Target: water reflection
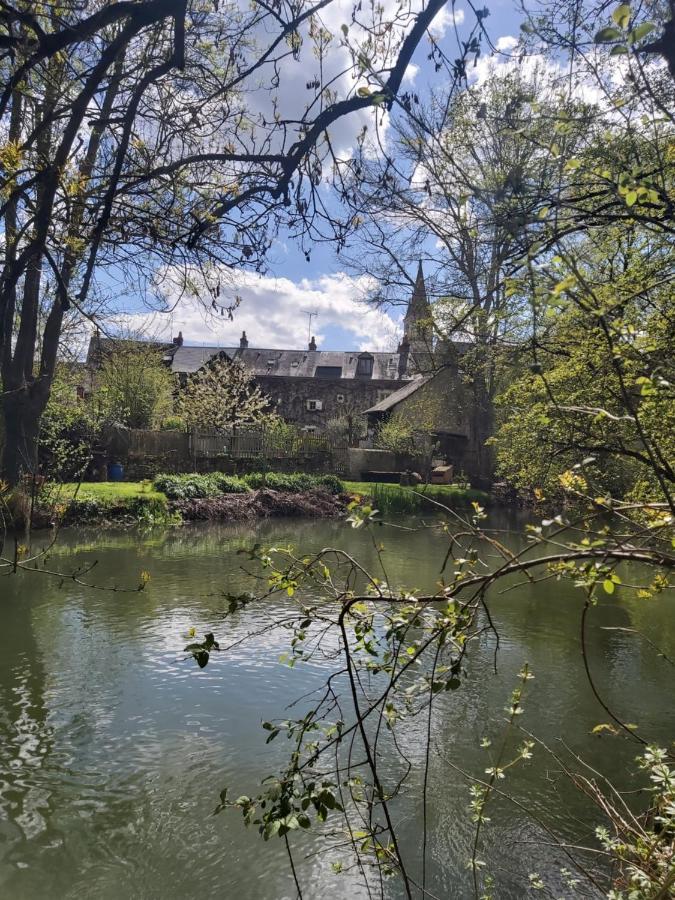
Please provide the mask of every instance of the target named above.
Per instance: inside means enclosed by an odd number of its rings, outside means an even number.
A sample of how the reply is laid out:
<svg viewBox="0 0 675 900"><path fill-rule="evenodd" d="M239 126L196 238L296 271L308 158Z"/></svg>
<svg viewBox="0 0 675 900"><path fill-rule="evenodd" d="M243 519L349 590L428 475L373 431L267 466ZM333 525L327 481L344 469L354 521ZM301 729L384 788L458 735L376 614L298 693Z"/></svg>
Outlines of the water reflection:
<svg viewBox="0 0 675 900"><path fill-rule="evenodd" d="M281 739L266 747L259 721L280 716L289 702L322 683L331 661L319 659L291 670L278 661L289 641L286 632L268 631L218 657L202 672L184 661L181 650L188 627L214 632L225 645L263 627L282 601L224 618L223 592L251 589L239 549L258 543L316 548L339 545L374 568L378 559L369 536L337 522L289 521L253 525L188 527L157 534L66 532L52 559L54 567L97 560L96 582L134 586L142 569L153 577L143 594L102 592L31 575L2 579L4 623L0 636L0 894L20 898L159 898L237 896L243 900L269 900L295 896L281 842L263 844L232 815L210 817L220 786L230 784L234 793L254 793L261 778L282 764L289 749ZM469 677L460 690L443 696L434 712L430 851L432 890L443 898L466 898L468 890L466 863L471 836L466 782L451 764L481 774L487 765L479 738L500 735L504 704L523 661L528 660L535 674L522 723L554 747L561 739L614 778L637 753L630 741L592 737L587 733L605 716L589 692L579 652L580 598L566 585L522 585L491 602L501 641L498 674L492 672L493 639L487 634L468 662ZM656 740L669 741L673 736L672 670L636 635L606 627L636 628L675 657L672 595L640 603L620 591L593 610L589 628L591 661L599 686L614 706ZM522 898L522 872L541 871L559 880L560 861L539 843L547 835L523 810L497 800L484 849L496 859L500 898ZM577 838L594 825L587 804L551 774L550 762L539 754L515 774L509 786L544 824ZM440 534L381 530L390 581L430 587L436 582L444 548ZM320 836L306 835L297 859L307 897L364 895L356 881L333 875L329 864L339 859ZM401 733L401 746L413 764L413 779L397 810L404 849L412 860L419 855L420 778L423 767L425 723L420 719ZM395 881L386 888L393 898L401 893ZM517 523L512 523L511 544L519 541Z"/></svg>

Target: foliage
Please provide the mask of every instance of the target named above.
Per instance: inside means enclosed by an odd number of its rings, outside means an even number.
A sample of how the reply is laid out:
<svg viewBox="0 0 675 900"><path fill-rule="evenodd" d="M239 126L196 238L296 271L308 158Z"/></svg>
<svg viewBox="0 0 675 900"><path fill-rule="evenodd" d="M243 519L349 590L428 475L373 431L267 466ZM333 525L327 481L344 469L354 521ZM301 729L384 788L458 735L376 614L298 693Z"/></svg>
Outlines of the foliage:
<svg viewBox="0 0 675 900"><path fill-rule="evenodd" d="M171 411L173 380L168 367L163 363L163 352L151 344L145 345L139 342L118 341L104 356L96 378L95 392L93 401L98 407L101 415L108 423L121 424L130 428L153 428Z"/></svg>
<svg viewBox="0 0 675 900"><path fill-rule="evenodd" d="M433 456L437 451L437 443L433 439L432 433L435 419L425 416L420 422L419 409L416 404L416 415L412 419L407 412L395 412L385 421L378 426L375 436L375 444L377 448L388 450L398 455L411 458L416 464L422 464L425 470L424 475L428 474Z"/></svg>
<svg viewBox="0 0 675 900"><path fill-rule="evenodd" d="M160 429L163 431L185 431L186 426L184 421L180 416L174 415L170 415L163 419L160 424Z"/></svg>
<svg viewBox="0 0 675 900"><path fill-rule="evenodd" d="M200 474L172 475L168 474L155 476L154 485L155 489L162 492L171 500L177 500L209 498L228 493L247 493L250 489L246 482L237 476L232 476L219 473Z"/></svg>
<svg viewBox="0 0 675 900"><path fill-rule="evenodd" d="M188 377L186 384L179 389L175 404L176 413L190 427L202 427L225 430L234 426L239 426L274 423L278 418L272 410L269 400L255 382L252 374L240 363L221 354Z"/></svg>
<svg viewBox="0 0 675 900"><path fill-rule="evenodd" d="M244 479L249 486L256 489L266 487L271 489L293 493L299 493L320 488L334 494L342 493L344 489L341 480L335 475L313 475L302 473L295 473L291 474L270 472L268 473L252 473L245 475Z"/></svg>
<svg viewBox="0 0 675 900"><path fill-rule="evenodd" d="M64 363L57 367L48 404L41 419L39 441L41 468L53 480L69 480L81 477L91 461L94 448L99 436L103 420L97 405L80 396L82 373L81 366L72 367Z"/></svg>
<svg viewBox="0 0 675 900"><path fill-rule="evenodd" d="M642 790L650 796L650 807L642 816L633 816L611 795L604 793L592 779L582 775L575 775L576 784L595 801L610 821L596 829L596 835L602 848L615 862L620 873L616 888L608 892L608 900L652 900L656 897L667 897L675 886L675 769L666 749L649 745L637 760L639 768L648 779Z"/></svg>
<svg viewBox="0 0 675 900"><path fill-rule="evenodd" d="M414 455L417 444L415 440L416 434L419 443L419 434L407 420L399 414L394 414L377 428L375 443L377 447L399 454L405 454Z"/></svg>
<svg viewBox="0 0 675 900"><path fill-rule="evenodd" d="M453 509L470 507L472 503L477 502L484 505L489 497L484 491L457 485L437 485L423 484L413 487L409 487L379 482L355 482L347 481L344 486L347 492L369 498L371 505L384 515L425 513L430 514L438 510L433 501Z"/></svg>
<svg viewBox="0 0 675 900"><path fill-rule="evenodd" d="M282 223L302 240L329 231L339 238L344 229L317 194L325 162L328 171L333 153L326 131L349 115L391 107L414 51L445 0L433 0L422 11L393 10L385 17L378 8L358 16L355 3L350 35L328 31L315 17L329 6L340 19L350 20L349 9L337 13L335 0L272 9L265 3L246 6L201 0L142 0L102 5L98 0L38 4L21 1L3 8L0 60L0 183L4 273L0 293L0 407L9 436L3 448L3 475L16 483L23 470L36 472L38 424L48 400L61 340L73 322L129 312L127 294L140 295L161 284L204 300L205 309L230 315L238 300L220 298L219 271L251 266L259 269ZM288 62L319 60L319 76L299 95ZM245 102L262 81L275 85L262 110ZM107 270L118 289L109 303L95 287L99 274ZM293 97L292 117L301 127L288 128L288 110L279 108L280 92L288 85Z"/></svg>
<svg viewBox="0 0 675 900"><path fill-rule="evenodd" d="M671 351L675 334L675 304L669 282L675 275L672 257L663 243L632 228L613 228L594 239L591 235L551 266L551 278L533 283L536 303L541 295L550 315L541 329L536 366L514 381L500 398L502 422L494 439L501 475L517 486L559 500L564 493L564 474L583 460L587 491L593 495L658 500L664 495L659 478L675 483L675 368Z"/></svg>
<svg viewBox="0 0 675 900"><path fill-rule="evenodd" d="M100 525L106 521L128 521L134 524L146 527L173 525L179 520L169 511L166 497L156 492L129 492L123 493L86 491L81 495L77 493L70 495L51 490L42 495L41 500L52 511L54 521L64 524L78 524L90 522Z"/></svg>
<svg viewBox="0 0 675 900"><path fill-rule="evenodd" d="M660 6L613 9L622 44L632 47L620 67L609 55L585 53L607 4L574 0L574 31L569 28L570 4L541 4L525 24L523 43L559 62L561 48L569 52L569 70L543 105L526 96L507 97L498 116L478 105L470 122L446 96L432 98L429 117L412 95L407 105L411 170L401 179L424 193L424 146L438 149L486 126L507 161L512 139L521 155L522 171L484 172L465 197L455 195L457 179L446 178L446 203L471 222L466 242L444 230L445 208L421 197L417 236L426 248L435 237L441 255L476 250L473 211L482 204L489 209L483 221L508 233L509 258L491 269L493 297L515 311L512 329L481 315L488 279L466 297L483 332L482 362L494 364L489 333L514 341L498 364L508 366L497 445L504 474L550 494L551 516L526 525L527 548L514 552L476 500L466 512L451 511L431 528L443 541L436 584L427 594L390 580L379 497L352 501L348 523L372 532L372 565L339 549L250 548L267 583L257 600L284 597L283 625L294 629L284 660L290 667L330 657L332 669L299 715L263 723L268 743L284 734L292 746L285 765L271 773L255 795L231 799L224 789L217 810L233 808L266 839L330 822L330 833L343 835L349 864L380 897L388 893L381 876L396 874L403 897L439 895L428 871L429 806L435 778L444 778L444 765L456 765L470 784L474 835L467 861L475 900L500 897L485 849L499 834L486 812L495 798L510 800L539 825L538 804L513 797L503 785L508 773L542 746L522 722L524 688L532 675L526 665L506 707L507 727L494 752L485 738L489 766L478 773L464 772L437 742L434 707L447 692L462 691L470 672L469 659L487 646L499 658L500 632L492 612L501 592L527 581L543 603L549 579L566 579L580 592L580 655L592 694L610 723L607 740L629 741L647 751L645 770L657 788L651 809L630 808L622 793L598 773L573 756L582 776L545 747L552 766L596 800L608 826L589 849L572 843L544 822L555 855L565 854L577 871L560 873L574 895L665 898L673 891L672 751L649 750L652 724L638 707L627 722L594 679L589 623L600 597L609 602L618 592L645 602L668 589L675 564L672 257L673 91L665 70L644 62L640 23ZM379 241L394 282L402 273L399 258L386 239L402 220L385 203L401 169L385 154L374 179L388 215L372 215L366 227ZM423 766L421 839L411 847L399 844L399 801L419 760ZM533 872L524 878L521 892L543 891L557 897L561 890ZM590 110L569 100L574 91L590 84L599 89ZM342 189L361 210L358 175ZM423 747L413 761L403 736L422 736ZM483 145L469 138L469 155L479 155ZM485 239L486 254L498 243L492 230ZM316 793L326 788L333 800L322 805ZM622 579L622 565L630 563L634 578ZM466 378L483 378L480 362ZM357 165L368 165L365 149Z"/></svg>

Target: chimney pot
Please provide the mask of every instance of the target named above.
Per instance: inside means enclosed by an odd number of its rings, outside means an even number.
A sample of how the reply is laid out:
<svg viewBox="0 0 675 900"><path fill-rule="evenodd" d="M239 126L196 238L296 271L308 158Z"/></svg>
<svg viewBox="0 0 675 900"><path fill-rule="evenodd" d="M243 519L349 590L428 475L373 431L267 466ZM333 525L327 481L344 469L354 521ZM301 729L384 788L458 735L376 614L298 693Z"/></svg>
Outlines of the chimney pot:
<svg viewBox="0 0 675 900"><path fill-rule="evenodd" d="M317 349L316 341L314 336L312 336L308 346L309 351L316 351Z"/></svg>
<svg viewBox="0 0 675 900"><path fill-rule="evenodd" d="M179 347L183 346L183 338L182 331L179 331L178 335L177 336L173 338L173 342L174 346Z"/></svg>
<svg viewBox="0 0 675 900"><path fill-rule="evenodd" d="M239 344L241 350L242 349L247 349L248 347L248 341L245 330L242 333Z"/></svg>

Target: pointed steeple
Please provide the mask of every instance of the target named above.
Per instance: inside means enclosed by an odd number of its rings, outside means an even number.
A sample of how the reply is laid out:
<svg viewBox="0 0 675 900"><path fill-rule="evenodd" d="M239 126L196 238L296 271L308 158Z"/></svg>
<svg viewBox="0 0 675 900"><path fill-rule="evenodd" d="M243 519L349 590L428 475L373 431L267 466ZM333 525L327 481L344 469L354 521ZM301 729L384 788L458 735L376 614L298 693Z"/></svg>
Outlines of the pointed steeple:
<svg viewBox="0 0 675 900"><path fill-rule="evenodd" d="M404 338L409 344L412 358L411 363L416 359L416 367L419 372L427 367L433 345L432 311L428 300L422 263L420 259L413 291L404 319Z"/></svg>

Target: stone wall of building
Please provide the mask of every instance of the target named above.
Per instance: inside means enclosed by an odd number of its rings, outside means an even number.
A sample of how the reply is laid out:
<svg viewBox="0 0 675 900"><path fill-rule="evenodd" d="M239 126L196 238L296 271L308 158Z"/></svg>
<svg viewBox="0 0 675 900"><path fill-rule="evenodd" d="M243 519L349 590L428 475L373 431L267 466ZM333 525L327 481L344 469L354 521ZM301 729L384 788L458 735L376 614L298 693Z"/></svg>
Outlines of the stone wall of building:
<svg viewBox="0 0 675 900"><path fill-rule="evenodd" d="M367 378L332 379L273 376L268 377L260 376L255 379L272 403L273 407L285 421L303 427L315 427L319 431L324 430L328 422L349 415L360 418L365 410L399 388L403 382L390 380L375 380Z"/></svg>

